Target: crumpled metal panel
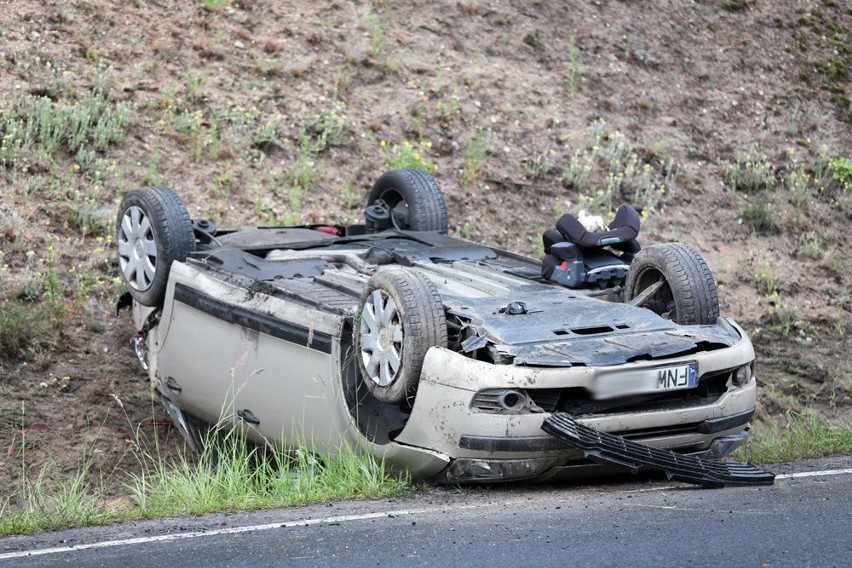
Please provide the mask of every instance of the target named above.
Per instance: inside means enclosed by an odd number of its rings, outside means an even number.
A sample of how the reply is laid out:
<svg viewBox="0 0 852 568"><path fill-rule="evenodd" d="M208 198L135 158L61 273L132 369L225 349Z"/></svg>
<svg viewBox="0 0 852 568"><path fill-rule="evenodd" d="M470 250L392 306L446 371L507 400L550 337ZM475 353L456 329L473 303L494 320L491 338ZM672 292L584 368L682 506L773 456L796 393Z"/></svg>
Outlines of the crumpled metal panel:
<svg viewBox="0 0 852 568"><path fill-rule="evenodd" d="M517 365L552 366L570 366L574 365L605 366L622 364L632 361L672 357L699 349L708 350L731 346L738 338L730 336L730 331L718 326L680 326L655 314L649 310L587 297L565 290L547 286L545 290L526 291L516 297L466 299L451 303L450 312L470 321L471 327ZM513 314L505 308L512 302L523 302L526 312Z"/></svg>

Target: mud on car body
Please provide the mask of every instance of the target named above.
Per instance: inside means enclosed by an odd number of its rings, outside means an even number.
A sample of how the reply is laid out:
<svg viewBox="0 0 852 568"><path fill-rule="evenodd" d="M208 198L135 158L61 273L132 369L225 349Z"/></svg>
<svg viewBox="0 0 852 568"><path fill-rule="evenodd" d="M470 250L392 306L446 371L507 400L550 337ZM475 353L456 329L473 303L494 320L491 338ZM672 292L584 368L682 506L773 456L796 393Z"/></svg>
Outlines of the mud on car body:
<svg viewBox="0 0 852 568"><path fill-rule="evenodd" d="M308 445L313 450L334 454L344 444L363 447L395 469L449 483L576 477L600 472L584 452L541 430L547 417L565 413L593 429L683 454L719 459L744 442L755 405L754 353L747 334L732 320L719 316L715 285L704 260L688 245L669 244L640 248L637 242L638 219L630 209L620 210L609 230L597 233L578 229L569 215L544 235L547 256L543 262L447 235L447 208L436 181L422 172L396 169L381 176L368 195L364 224L218 230L209 220L191 220L180 198L170 188L150 187L129 192L118 209L118 263L132 302L137 354L181 433L197 448L203 429L220 420L243 425L250 438Z"/></svg>

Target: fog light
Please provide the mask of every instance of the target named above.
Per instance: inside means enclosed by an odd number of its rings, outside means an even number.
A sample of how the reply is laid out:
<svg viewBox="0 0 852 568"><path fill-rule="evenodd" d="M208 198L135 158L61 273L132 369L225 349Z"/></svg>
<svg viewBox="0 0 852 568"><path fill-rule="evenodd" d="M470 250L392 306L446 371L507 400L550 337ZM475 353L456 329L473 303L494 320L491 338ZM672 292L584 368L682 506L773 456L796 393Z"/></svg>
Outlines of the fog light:
<svg viewBox="0 0 852 568"><path fill-rule="evenodd" d="M494 412L519 413L530 410L530 401L526 392L520 389L485 389L475 394L472 401L471 406L476 409Z"/></svg>
<svg viewBox="0 0 852 568"><path fill-rule="evenodd" d="M742 386L746 384L751 380L753 373L752 371L753 363L749 363L738 368L734 373L733 380L733 384L737 386Z"/></svg>

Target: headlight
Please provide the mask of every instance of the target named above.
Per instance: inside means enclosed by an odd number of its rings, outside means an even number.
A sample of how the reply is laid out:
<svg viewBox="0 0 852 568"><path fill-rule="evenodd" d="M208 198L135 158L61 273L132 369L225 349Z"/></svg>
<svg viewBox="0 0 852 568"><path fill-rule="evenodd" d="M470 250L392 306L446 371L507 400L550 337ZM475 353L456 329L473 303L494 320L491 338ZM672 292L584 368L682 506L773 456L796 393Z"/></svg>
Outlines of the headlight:
<svg viewBox="0 0 852 568"><path fill-rule="evenodd" d="M733 380L733 384L737 386L742 386L748 383L751 379L753 375L753 361L736 369L734 373Z"/></svg>

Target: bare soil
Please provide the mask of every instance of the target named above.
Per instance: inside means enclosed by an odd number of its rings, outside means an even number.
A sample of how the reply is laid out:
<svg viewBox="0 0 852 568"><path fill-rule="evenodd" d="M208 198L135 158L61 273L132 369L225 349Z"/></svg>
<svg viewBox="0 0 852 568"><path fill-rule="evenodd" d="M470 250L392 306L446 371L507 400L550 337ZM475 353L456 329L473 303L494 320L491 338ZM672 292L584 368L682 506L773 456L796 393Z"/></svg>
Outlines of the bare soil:
<svg viewBox="0 0 852 568"><path fill-rule="evenodd" d="M852 265L846 241L851 215L849 189L812 187L797 203L783 179L798 167L812 174L821 154L851 158L850 68L852 9L847 2L824 0L743 1L515 1L375 2L238 0L193 2L79 0L74 2L17 0L0 9L0 108L7 114L19 97L49 97L54 104L79 104L97 88L134 112L126 138L90 155L25 151L13 165L0 165L0 309L46 310L24 333L25 347L0 354L0 504L26 469L31 475L46 464L68 473L90 460L110 495L120 495L124 472L138 470L138 436L170 452L180 446L132 353L130 317L113 315L113 302L121 291L110 238L118 203L125 192L150 182L171 185L183 196L193 216L209 217L224 228L286 221L304 223L356 221L362 217L364 196L404 139L437 167L436 176L448 199L451 233L524 254L541 255L540 234L563 212L576 209L606 187L605 166L599 157L584 188L567 183L563 175L576 152L594 151L594 131L605 130L604 143L620 131L656 177L674 180L654 205L622 190L613 195L646 211L640 242L691 242L709 261L720 288L722 310L750 330L757 352L761 419L784 420L785 412L809 409L833 421L852 417L852 369L849 358ZM771 164L776 181L754 192L726 190L733 165L750 160ZM760 204L774 226L755 232L754 210ZM478 135L485 151L480 168L470 149Z"/></svg>

